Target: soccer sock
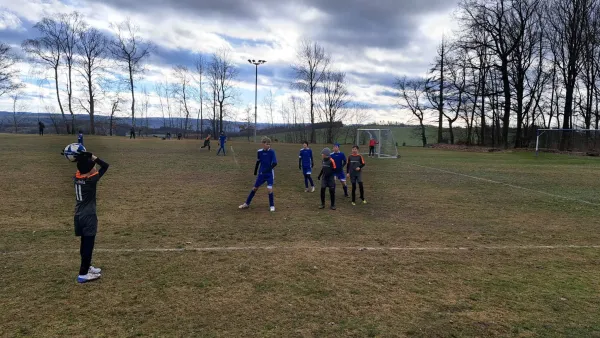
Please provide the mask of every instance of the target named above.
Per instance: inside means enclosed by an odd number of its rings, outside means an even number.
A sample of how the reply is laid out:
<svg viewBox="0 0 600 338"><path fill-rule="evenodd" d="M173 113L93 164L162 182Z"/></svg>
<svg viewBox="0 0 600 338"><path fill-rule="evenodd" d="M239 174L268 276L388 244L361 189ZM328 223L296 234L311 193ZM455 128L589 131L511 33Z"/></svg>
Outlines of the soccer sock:
<svg viewBox="0 0 600 338"><path fill-rule="evenodd" d="M304 175L305 188L308 188L308 175Z"/></svg>
<svg viewBox="0 0 600 338"><path fill-rule="evenodd" d="M321 205L325 205L325 198L326 188L321 188Z"/></svg>
<svg viewBox="0 0 600 338"><path fill-rule="evenodd" d="M308 179L310 183L311 187L314 187L314 183L312 179L311 175L308 175Z"/></svg>
<svg viewBox="0 0 600 338"><path fill-rule="evenodd" d="M344 185L343 187L345 197L346 196L348 196L348 189L347 185Z"/></svg>
<svg viewBox="0 0 600 338"><path fill-rule="evenodd" d="M274 194L275 193L271 192L267 195L269 195L269 203L270 207L274 207Z"/></svg>
<svg viewBox="0 0 600 338"><path fill-rule="evenodd" d="M356 185L354 182L352 185L352 202L355 202L356 192Z"/></svg>
<svg viewBox="0 0 600 338"><path fill-rule="evenodd" d="M82 236L81 239L80 253L81 257L81 263L79 273L79 275L86 275L91 265L92 256L94 245L95 240L95 236Z"/></svg>
<svg viewBox="0 0 600 338"><path fill-rule="evenodd" d="M335 190L334 188L330 188L329 190L331 202L331 207L335 207Z"/></svg>
<svg viewBox="0 0 600 338"><path fill-rule="evenodd" d="M254 197L256 193L256 191L252 190L249 195L246 201L246 204L249 205L251 204L252 200Z"/></svg>
<svg viewBox="0 0 600 338"><path fill-rule="evenodd" d="M364 197L364 190L363 183L361 182L359 182L360 196L361 200L362 200L366 199Z"/></svg>

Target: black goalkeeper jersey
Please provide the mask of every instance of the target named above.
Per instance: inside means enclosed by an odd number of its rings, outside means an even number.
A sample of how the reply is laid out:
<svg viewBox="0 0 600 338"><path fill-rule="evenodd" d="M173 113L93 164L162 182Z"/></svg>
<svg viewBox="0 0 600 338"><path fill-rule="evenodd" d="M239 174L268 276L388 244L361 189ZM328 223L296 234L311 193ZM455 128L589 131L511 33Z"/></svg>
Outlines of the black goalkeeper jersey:
<svg viewBox="0 0 600 338"><path fill-rule="evenodd" d="M97 184L101 178L106 172L109 166L109 164L96 157L95 163L101 166L100 167L99 171L92 175L88 176L82 176L78 171L74 177L74 183L76 199L75 214L77 216L81 216L96 215L96 192Z"/></svg>

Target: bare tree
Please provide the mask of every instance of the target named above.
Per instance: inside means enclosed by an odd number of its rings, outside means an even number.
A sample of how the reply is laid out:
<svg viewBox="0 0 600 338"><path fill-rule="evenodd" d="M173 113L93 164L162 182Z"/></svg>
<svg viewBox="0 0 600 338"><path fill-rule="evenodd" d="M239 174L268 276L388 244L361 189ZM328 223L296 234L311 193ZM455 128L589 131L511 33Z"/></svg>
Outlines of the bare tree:
<svg viewBox="0 0 600 338"><path fill-rule="evenodd" d="M265 109L267 112L271 127L273 127L274 123L274 111L275 109L274 104L275 106L273 91L269 90L268 94L264 97L263 101L263 105Z"/></svg>
<svg viewBox="0 0 600 338"><path fill-rule="evenodd" d="M71 128L67 121L62 103L60 98L59 81L59 68L61 64L62 38L62 27L61 23L53 19L45 17L39 22L35 24L34 28L42 35L38 38L25 40L22 44L22 48L30 57L33 61L46 66L52 69L54 73L54 79L57 101L62 117L62 121L65 126L67 133L71 133Z"/></svg>
<svg viewBox="0 0 600 338"><path fill-rule="evenodd" d="M73 109L73 77L72 75L76 60L75 60L79 38L84 26L81 16L77 11L69 14L63 14L59 16L61 30L60 38L61 52L64 56L65 64L67 68L67 79L66 83L67 87L67 101L69 112L71 115L71 132L75 134L75 115Z"/></svg>
<svg viewBox="0 0 600 338"><path fill-rule="evenodd" d="M467 0L463 0L460 5L463 15L460 19L470 32L484 32L491 42L487 47L489 52L493 53L497 61L495 66L500 70L504 95L504 109L502 134L505 148L509 145L508 135L510 122L511 104L512 98L509 71L512 54L519 45L524 36L527 24L532 18L534 14L534 6L528 6L529 2L539 2L539 0Z"/></svg>
<svg viewBox="0 0 600 338"><path fill-rule="evenodd" d="M104 65L103 63L106 52L106 48L108 41L106 37L98 30L94 28L85 28L80 31L77 46L77 51L81 57L78 70L84 79L87 91L87 105L82 105L83 109L90 115L90 134L95 135L95 105L97 98L97 78L99 77Z"/></svg>
<svg viewBox="0 0 600 338"><path fill-rule="evenodd" d="M574 96L577 79L582 72L589 30L587 29L590 22L591 15L594 11L594 7L599 5L596 0L553 0L547 7L547 20L549 24L547 31L552 51L555 57L556 65L561 75L565 90L565 100L564 104L562 129L570 129L572 126ZM561 139L560 150L566 150L570 145L570 133L564 133Z"/></svg>
<svg viewBox="0 0 600 338"><path fill-rule="evenodd" d="M135 127L135 78L144 72L144 62L149 56L153 47L152 44L144 40L139 34L139 28L133 25L131 21L129 19L119 24L110 24L114 31L116 39L111 42L108 47L114 59L118 62L122 62L124 70L128 73L129 84L128 84L131 95L131 116L132 126Z"/></svg>
<svg viewBox="0 0 600 338"><path fill-rule="evenodd" d="M444 36L437 52L438 53L435 59L433 67L430 70L430 75L428 79L426 88L427 96L431 104L437 108L438 112L438 121L437 142L442 144L443 138L443 125L444 109L446 96L445 94L447 65L448 61L448 55L451 51L450 48L452 47L445 38Z"/></svg>
<svg viewBox="0 0 600 338"><path fill-rule="evenodd" d="M248 106L244 109L243 122L244 120L244 125L242 126L240 131L246 131L247 137L248 142L250 142L250 138L254 128L253 121L253 116L252 112L254 107Z"/></svg>
<svg viewBox="0 0 600 338"><path fill-rule="evenodd" d="M420 130L420 134L424 148L427 144L425 123L426 113L430 108L427 104L427 99L425 91L426 87L426 79L416 79L410 80L405 77L396 80L396 86L400 93L400 97L399 106L403 109L408 109L419 122Z"/></svg>
<svg viewBox="0 0 600 338"><path fill-rule="evenodd" d="M198 92L197 99L198 97L199 107L197 125L196 129L200 131L200 137L203 137L203 115L204 97L205 95L203 86L205 78L207 68L206 61L202 55L198 54L195 61L196 79L198 83Z"/></svg>
<svg viewBox="0 0 600 338"><path fill-rule="evenodd" d="M324 47L315 42L303 40L297 52L297 63L292 66L295 76L295 82L292 84L292 88L303 91L309 95L311 132L310 143L316 143L315 117L314 109L315 107L315 98L319 84L323 81L325 74L330 62L330 58L325 51Z"/></svg>
<svg viewBox="0 0 600 338"><path fill-rule="evenodd" d="M210 79L209 81L213 87L214 101L214 107L218 107L218 112L219 130L223 129L223 119L226 112L226 108L231 105L238 94L234 86L234 82L238 75L238 71L233 62L231 61L228 50L223 49L213 54L209 67L208 75Z"/></svg>
<svg viewBox="0 0 600 338"><path fill-rule="evenodd" d="M192 89L190 83L192 79L188 68L182 65L174 66L173 73L174 76L178 81L175 87L175 92L179 101L181 105L181 110L184 116L183 135L185 137L187 137L187 132L189 128L189 124L191 112L188 102L192 95L191 96L190 90Z"/></svg>
<svg viewBox="0 0 600 338"><path fill-rule="evenodd" d="M12 111L13 109L12 115L13 129L15 134L18 133L19 124L21 123L24 117L24 110L26 109L26 105L20 101L23 96L23 92L13 92L10 96L12 103Z"/></svg>
<svg viewBox="0 0 600 338"><path fill-rule="evenodd" d="M327 71L324 76L322 82L322 100L318 110L323 114L324 120L327 124L326 142L330 144L334 143L337 130L336 123L344 119L347 111L345 109L348 102L348 92L345 77L345 72Z"/></svg>
<svg viewBox="0 0 600 338"><path fill-rule="evenodd" d="M17 61L17 57L11 52L11 47L3 43L0 43L0 97L8 93L14 92L14 91L19 89L23 86L17 81L19 73L14 67Z"/></svg>

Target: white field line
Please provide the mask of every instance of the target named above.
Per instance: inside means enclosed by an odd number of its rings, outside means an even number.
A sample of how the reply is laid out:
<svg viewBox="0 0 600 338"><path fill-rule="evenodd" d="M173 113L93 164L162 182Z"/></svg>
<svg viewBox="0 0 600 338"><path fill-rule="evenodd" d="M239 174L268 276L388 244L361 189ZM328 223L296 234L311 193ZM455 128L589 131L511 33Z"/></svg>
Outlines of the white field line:
<svg viewBox="0 0 600 338"><path fill-rule="evenodd" d="M550 193L543 191L533 189L519 186L512 184L496 181L489 179L474 176L455 172L437 168L420 165L411 163L406 163L409 165L441 172L469 178L489 183L507 186L513 188L544 195L552 197L578 202L584 204L596 206L600 206L600 204L565 196Z"/></svg>
<svg viewBox="0 0 600 338"><path fill-rule="evenodd" d="M240 168L240 166L237 160L234 149L233 150L233 146L230 146L233 156L233 158L235 162L237 167Z"/></svg>
<svg viewBox="0 0 600 338"><path fill-rule="evenodd" d="M239 246L217 247L197 247L175 248L123 248L119 249L101 248L96 249L95 252L114 253L150 253L213 252L260 251L317 251L321 252L326 251L386 251L409 252L446 252L479 251L490 251L549 250L600 249L600 245L508 245L504 246L483 246L461 247L387 247L329 246L293 246L289 247L275 246ZM78 253L77 249L71 250L46 250L14 251L1 251L0 255L4 255L51 254L55 254Z"/></svg>

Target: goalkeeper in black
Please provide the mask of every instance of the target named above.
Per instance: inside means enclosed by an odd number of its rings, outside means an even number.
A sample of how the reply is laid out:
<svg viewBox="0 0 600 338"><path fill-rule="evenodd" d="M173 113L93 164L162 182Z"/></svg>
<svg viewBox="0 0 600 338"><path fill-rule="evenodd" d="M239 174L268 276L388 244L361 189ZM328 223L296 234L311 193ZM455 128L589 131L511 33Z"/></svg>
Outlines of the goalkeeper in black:
<svg viewBox="0 0 600 338"><path fill-rule="evenodd" d="M74 177L74 184L76 199L74 222L75 235L81 238L80 252L81 258L81 263L77 282L84 283L101 278L101 269L93 267L91 263L98 223L96 211L96 189L99 181L109 168L109 164L105 162L89 152L85 152L77 155L77 171ZM96 165L100 166L97 170Z"/></svg>

